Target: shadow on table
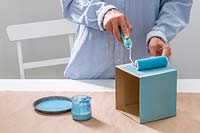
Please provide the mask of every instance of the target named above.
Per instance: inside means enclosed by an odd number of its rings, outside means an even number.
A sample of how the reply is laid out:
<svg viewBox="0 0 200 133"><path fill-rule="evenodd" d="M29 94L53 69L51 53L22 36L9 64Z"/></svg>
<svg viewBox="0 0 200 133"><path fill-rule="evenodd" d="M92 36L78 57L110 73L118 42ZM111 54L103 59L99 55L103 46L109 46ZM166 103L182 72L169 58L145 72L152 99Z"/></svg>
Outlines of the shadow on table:
<svg viewBox="0 0 200 133"><path fill-rule="evenodd" d="M192 109L192 106L191 108L187 108L185 105L184 107L180 108L177 109L177 113L176 117L171 117L169 118L156 121L144 124L146 126L161 132L168 133L196 133L200 131L200 113L198 113L199 109L198 109L200 106ZM193 101L193 106L195 106L194 102ZM198 105L197 103L196 105Z"/></svg>
<svg viewBox="0 0 200 133"><path fill-rule="evenodd" d="M92 117L90 120L86 121L77 121L78 123L87 127L92 128L102 128L108 126L107 124L102 121L97 119L98 118Z"/></svg>
<svg viewBox="0 0 200 133"><path fill-rule="evenodd" d="M35 110L34 110L36 113L40 115L52 117L57 116L68 116L72 114L70 113L72 112L68 111L61 113L48 113L42 112Z"/></svg>

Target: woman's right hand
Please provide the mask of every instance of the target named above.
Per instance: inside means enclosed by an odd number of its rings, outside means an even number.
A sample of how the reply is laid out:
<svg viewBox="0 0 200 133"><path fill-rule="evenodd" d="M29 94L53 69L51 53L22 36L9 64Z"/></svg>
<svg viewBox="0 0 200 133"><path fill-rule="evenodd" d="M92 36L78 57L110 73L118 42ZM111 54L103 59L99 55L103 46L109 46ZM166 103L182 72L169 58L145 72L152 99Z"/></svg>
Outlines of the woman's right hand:
<svg viewBox="0 0 200 133"><path fill-rule="evenodd" d="M132 25L125 15L123 13L116 9L111 9L105 14L104 18L103 23L104 28L111 33L112 33L113 36L122 44L123 44L123 42L120 37L120 34L119 27L121 27L121 29L126 39L130 37L130 34L133 28Z"/></svg>

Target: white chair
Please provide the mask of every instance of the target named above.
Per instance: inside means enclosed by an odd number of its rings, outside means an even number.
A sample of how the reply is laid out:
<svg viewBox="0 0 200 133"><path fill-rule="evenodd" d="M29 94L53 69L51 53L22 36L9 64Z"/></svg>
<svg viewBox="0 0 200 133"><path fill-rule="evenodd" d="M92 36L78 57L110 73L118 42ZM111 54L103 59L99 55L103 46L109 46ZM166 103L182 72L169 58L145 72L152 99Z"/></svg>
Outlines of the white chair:
<svg viewBox="0 0 200 133"><path fill-rule="evenodd" d="M69 57L65 58L61 58L48 60L45 60L33 62L28 62L24 63L23 61L22 46L22 42L23 40L39 38L56 36L63 35L67 35L69 42L70 52L74 41L74 35L76 27L75 24L72 23L64 19L59 19L61 20L56 20L39 22L22 24L16 25L12 25L8 26L6 30L10 41L15 41L17 46L18 59L20 74L20 78L23 79L25 78L25 74L24 73L25 69L29 69L56 65L67 64L69 60Z"/></svg>

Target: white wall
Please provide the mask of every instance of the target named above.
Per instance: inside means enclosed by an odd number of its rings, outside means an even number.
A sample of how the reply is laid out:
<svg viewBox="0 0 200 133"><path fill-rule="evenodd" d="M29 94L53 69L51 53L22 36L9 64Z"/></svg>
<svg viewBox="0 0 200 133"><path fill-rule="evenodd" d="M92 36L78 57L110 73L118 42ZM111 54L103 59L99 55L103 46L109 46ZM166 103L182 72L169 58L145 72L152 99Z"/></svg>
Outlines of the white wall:
<svg viewBox="0 0 200 133"><path fill-rule="evenodd" d="M19 70L18 66L17 57L16 47L13 42L9 42L5 30L8 24L9 25L24 23L49 20L58 19L62 18L61 11L60 0L5 0L1 0L0 9L0 78L19 78ZM200 69L199 71L200 62L198 58L200 57L200 45L199 41L200 35L200 0L194 0L194 4L192 12L190 26L189 24L188 28L178 35L171 45L173 49L172 66L178 69L179 78L200 78ZM23 47L24 61L34 61L42 59L46 59L64 57L69 55L67 42L66 37L62 36L60 37L46 38L39 40L34 40L24 41L23 43L29 45L24 45ZM28 70L26 72L26 78L63 78L64 65L58 66Z"/></svg>
<svg viewBox="0 0 200 133"><path fill-rule="evenodd" d="M9 25L33 22L50 20L62 18L60 2L59 0L5 0L1 0L0 9L0 78L19 78L19 71L17 59L17 54L16 47L15 43L9 41L5 30L8 24ZM24 46L23 45L24 62L31 61L35 61L43 59L51 59L56 58L65 57L69 55L67 41L65 36L59 36L61 37L46 38L35 40L28 40L23 42ZM25 74L27 78L64 78L63 73L65 65L58 66L48 67L36 69L26 70Z"/></svg>
<svg viewBox="0 0 200 133"><path fill-rule="evenodd" d="M172 61L172 66L176 68L177 68L178 72L179 78L200 78L200 34L200 0L194 0L194 4L192 10L191 16L190 23L186 29L180 33L172 43L171 45L173 50Z"/></svg>

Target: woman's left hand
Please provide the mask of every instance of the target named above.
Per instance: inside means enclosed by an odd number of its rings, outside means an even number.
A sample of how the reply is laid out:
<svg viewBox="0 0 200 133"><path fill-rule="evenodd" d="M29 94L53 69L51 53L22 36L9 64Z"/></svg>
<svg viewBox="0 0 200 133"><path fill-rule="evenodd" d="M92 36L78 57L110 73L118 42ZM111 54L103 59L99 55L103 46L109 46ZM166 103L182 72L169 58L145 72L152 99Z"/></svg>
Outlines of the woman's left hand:
<svg viewBox="0 0 200 133"><path fill-rule="evenodd" d="M148 47L150 57L151 56L159 56L164 55L168 57L168 58L170 57L172 53L171 54L171 49L169 45L164 43L165 42L161 41L163 40L157 37L154 37L150 39Z"/></svg>

